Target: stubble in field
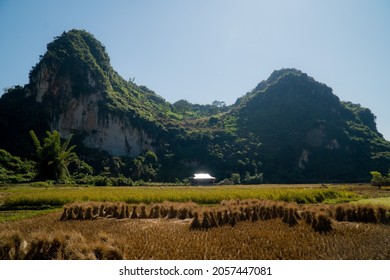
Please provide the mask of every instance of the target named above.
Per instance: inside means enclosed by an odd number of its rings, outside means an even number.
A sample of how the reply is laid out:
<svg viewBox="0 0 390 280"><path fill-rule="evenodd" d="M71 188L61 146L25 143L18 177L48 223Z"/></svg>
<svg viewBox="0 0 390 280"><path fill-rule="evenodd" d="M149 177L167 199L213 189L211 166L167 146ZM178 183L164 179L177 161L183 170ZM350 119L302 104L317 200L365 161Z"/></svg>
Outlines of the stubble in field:
<svg viewBox="0 0 390 280"><path fill-rule="evenodd" d="M227 225L212 228L208 230L189 230L192 219L164 218L137 219L125 218L99 218L92 220L72 220L60 221L61 211L20 221L1 223L0 228L0 250L3 258L46 259L390 259L390 249L389 245L390 227L385 225L332 220L333 230L327 233L315 232L305 219L298 219L296 225L289 226L281 217L270 219L240 221L233 226ZM187 205L187 209L203 213L220 212L223 220L223 209L227 207L231 209L241 206L227 203L213 209L203 206ZM153 216L152 206L148 206L145 211ZM325 212L332 214L328 208ZM209 213L207 219L212 219ZM205 218L201 214L199 219ZM179 209L176 204L174 209Z"/></svg>

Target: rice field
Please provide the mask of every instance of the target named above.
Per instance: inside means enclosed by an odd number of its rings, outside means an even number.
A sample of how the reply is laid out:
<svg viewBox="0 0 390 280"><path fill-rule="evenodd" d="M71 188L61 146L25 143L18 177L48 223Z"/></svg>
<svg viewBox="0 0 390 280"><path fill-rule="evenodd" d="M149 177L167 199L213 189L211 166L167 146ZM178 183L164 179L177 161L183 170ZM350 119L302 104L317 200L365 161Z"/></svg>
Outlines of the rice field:
<svg viewBox="0 0 390 280"><path fill-rule="evenodd" d="M96 201L105 202L148 203L168 201L177 202L186 202L191 201L200 204L217 204L224 200L243 199L252 199L275 200L288 202L305 203L323 203L328 200L347 201L356 200L359 196L353 192L339 188L329 188L325 189L316 187L300 186L295 185L288 187L274 187L266 185L267 186L234 186L212 187L48 187L44 188L28 187L14 187L4 188L0 191L3 195L0 204L5 209L41 209L53 207L61 207L68 203L77 202Z"/></svg>
<svg viewBox="0 0 390 280"><path fill-rule="evenodd" d="M272 188L268 186L212 187L144 187L119 188L71 187L32 188L27 186L17 187L0 188L0 202L4 208L61 207L61 209L50 209L43 211L13 210L26 213L30 211L36 215L13 220L7 219L0 220L0 259L200 259L320 259L390 259L390 207L356 202L362 199L376 199L388 196L388 190L382 190L382 194L365 186L344 186L324 189L316 187L294 186ZM13 213L9 210L0 213ZM373 190L371 197L367 194Z"/></svg>
<svg viewBox="0 0 390 280"><path fill-rule="evenodd" d="M198 259L202 260L213 259L309 259L390 259L390 250L389 243L390 229L389 225L374 223L341 221L331 220L331 230L324 232L314 230L313 226L307 222L307 211L330 213L325 209L305 207L294 204L276 204L287 209L295 209L304 214L293 223L279 217L253 219L241 220L233 225L229 223L221 225L203 227L207 211L218 211L218 209L235 209L236 201L229 205L216 205L212 207L193 204L183 206L190 208L196 213L200 212L199 219L202 228L192 229L194 218L162 217L156 218L147 216L143 217L141 208L135 218L104 217L93 219L69 219L61 220L61 211L23 220L2 223L0 230L0 259L171 259ZM253 202L243 202L246 206L253 207ZM175 209L180 209L180 205L174 204ZM146 213L155 206L148 206ZM271 206L272 202L267 201L265 205ZM170 208L166 201L165 207ZM78 206L74 204L69 207ZM83 206L88 207L88 203Z"/></svg>
<svg viewBox="0 0 390 280"><path fill-rule="evenodd" d="M390 197L380 197L376 198L372 198L362 199L357 202L359 204L376 205L381 205L385 206L390 207Z"/></svg>

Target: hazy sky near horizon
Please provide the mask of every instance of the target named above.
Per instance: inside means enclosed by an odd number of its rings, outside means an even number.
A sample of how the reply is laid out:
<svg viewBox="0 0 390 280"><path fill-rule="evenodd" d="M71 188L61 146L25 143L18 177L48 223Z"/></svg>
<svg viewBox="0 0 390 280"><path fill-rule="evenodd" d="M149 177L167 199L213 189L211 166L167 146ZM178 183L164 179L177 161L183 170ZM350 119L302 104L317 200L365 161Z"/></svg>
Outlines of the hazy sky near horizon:
<svg viewBox="0 0 390 280"><path fill-rule="evenodd" d="M15 85L25 85L28 81L28 73L46 51L46 45L63 32L75 28L88 30L105 46L114 69L125 79L134 78L136 84L145 85L170 102L185 99L193 103L208 104L215 100L220 100L230 104L267 78L274 70L284 68L297 68L320 82L327 84L341 100L354 102L371 109L376 116L379 131L390 141L390 0L342 0L313 1L309 0L189 0L185 1L175 0L114 0L110 1L96 0L35 0L0 0L0 29L1 41L0 64L0 90Z"/></svg>

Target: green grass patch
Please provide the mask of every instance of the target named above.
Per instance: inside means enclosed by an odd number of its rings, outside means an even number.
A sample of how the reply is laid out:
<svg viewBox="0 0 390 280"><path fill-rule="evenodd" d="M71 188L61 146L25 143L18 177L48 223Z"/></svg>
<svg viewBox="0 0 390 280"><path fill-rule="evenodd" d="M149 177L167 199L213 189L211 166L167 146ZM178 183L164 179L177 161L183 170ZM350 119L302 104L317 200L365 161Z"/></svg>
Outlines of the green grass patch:
<svg viewBox="0 0 390 280"><path fill-rule="evenodd" d="M330 188L326 189L312 188L291 188L287 187L275 188L269 188L262 186L221 186L199 187L75 187L69 186L39 188L35 187L21 186L23 187L11 187L7 189L7 195L3 197L2 205L2 210L23 209L34 209L56 207L60 207L67 203L92 201L101 202L151 203L156 202L170 201L175 202L186 202L191 201L200 204L217 204L224 200L241 199L258 199L275 200L289 202L295 202L300 204L311 203L326 203L333 200L340 200L349 201L358 199L358 195L349 191Z"/></svg>
<svg viewBox="0 0 390 280"><path fill-rule="evenodd" d="M2 222L19 220L34 217L36 216L45 214L56 211L57 211L61 210L57 208L56 209L36 210L16 210L4 211L0 211L0 223Z"/></svg>
<svg viewBox="0 0 390 280"><path fill-rule="evenodd" d="M373 198L363 199L356 201L357 204L361 204L378 205L390 207L390 197L376 197L378 198Z"/></svg>

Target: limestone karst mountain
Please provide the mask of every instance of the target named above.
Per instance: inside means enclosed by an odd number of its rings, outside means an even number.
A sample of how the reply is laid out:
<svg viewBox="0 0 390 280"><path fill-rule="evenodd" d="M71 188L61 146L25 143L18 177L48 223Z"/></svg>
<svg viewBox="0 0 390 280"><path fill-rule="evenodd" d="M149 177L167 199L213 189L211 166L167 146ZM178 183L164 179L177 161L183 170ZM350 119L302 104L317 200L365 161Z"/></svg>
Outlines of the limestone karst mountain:
<svg viewBox="0 0 390 280"><path fill-rule="evenodd" d="M262 82L251 92L239 100L236 104L237 127L242 134L252 133L261 139L264 165L263 170L265 174L273 174L272 178L277 181L282 180L288 181L293 179L306 181L308 178L328 180L347 178L358 180L366 176L366 172L373 169L388 168L389 142L377 131L374 114L368 109L349 102L341 102L327 85L317 82L306 74L294 69L284 69L273 72L267 80Z"/></svg>
<svg viewBox="0 0 390 280"><path fill-rule="evenodd" d="M80 156L99 170L113 162L121 162L118 173L126 175L126 161L150 151L157 155L160 167L157 178L163 181L189 177L196 171L207 170L219 179L229 178L236 173L245 183L270 182L356 181L369 179L371 169L387 173L390 166L390 145L377 130L373 113L360 105L341 101L333 94L332 89L296 69L283 69L273 72L267 80L261 82L255 89L238 99L234 105L228 106L220 102L212 105L196 105L184 100L171 104L148 88L123 79L112 67L104 46L89 33L82 30L69 30L47 45L47 51L31 71L29 84L9 89L0 99L0 148L26 158L31 156L32 144L28 131L32 129L39 135L44 135L45 130L58 130L64 138L72 134Z"/></svg>

